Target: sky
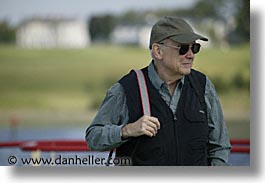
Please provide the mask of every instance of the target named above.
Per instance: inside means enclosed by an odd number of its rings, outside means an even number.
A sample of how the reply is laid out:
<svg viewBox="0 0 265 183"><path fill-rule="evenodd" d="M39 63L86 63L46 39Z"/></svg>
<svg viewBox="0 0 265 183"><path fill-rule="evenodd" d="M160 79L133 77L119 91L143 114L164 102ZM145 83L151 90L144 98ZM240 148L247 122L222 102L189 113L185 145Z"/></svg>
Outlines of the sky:
<svg viewBox="0 0 265 183"><path fill-rule="evenodd" d="M92 0L29 0L0 0L0 20L6 20L13 24L17 24L22 20L26 18L30 18L36 16L65 16L69 18L78 18L86 20L92 15L96 14L109 13L113 13L118 14L124 12L128 10L145 10L149 9L170 8L184 8L192 6L197 0Z"/></svg>

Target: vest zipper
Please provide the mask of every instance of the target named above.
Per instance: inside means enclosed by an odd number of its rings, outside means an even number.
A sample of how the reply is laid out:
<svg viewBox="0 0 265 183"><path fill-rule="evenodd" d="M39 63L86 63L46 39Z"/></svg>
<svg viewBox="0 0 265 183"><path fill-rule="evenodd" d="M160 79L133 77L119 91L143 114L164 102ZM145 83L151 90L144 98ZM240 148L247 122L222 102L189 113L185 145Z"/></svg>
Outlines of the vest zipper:
<svg viewBox="0 0 265 183"><path fill-rule="evenodd" d="M178 120L177 122L177 117L176 113L173 114L174 120L175 125L174 123L175 130L174 131L175 136L176 150L177 157L176 158L176 165L179 166L180 164L180 148L178 136L178 129L177 124Z"/></svg>

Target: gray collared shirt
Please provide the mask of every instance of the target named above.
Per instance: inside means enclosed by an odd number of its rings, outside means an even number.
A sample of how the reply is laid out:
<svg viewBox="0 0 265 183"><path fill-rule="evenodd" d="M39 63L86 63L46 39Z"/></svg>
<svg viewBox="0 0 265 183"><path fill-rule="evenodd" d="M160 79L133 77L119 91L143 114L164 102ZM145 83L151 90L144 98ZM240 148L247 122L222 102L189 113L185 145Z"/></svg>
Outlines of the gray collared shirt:
<svg viewBox="0 0 265 183"><path fill-rule="evenodd" d="M97 114L91 124L86 131L86 140L89 145L90 149L102 151L112 149L118 147L127 140L121 140L121 128L129 122L128 108L126 102L126 96L123 87L118 83L116 83L108 90L105 98L101 105ZM230 144L226 126L224 120L222 109L214 87L211 81L206 76L205 100L207 107L208 126L210 130L209 137L209 157L211 160L211 165L228 165L228 159L230 152L231 145ZM148 75L152 83L159 92L174 114L175 113L184 82L185 76L178 82L173 95L170 94L168 86L161 80L156 71L152 61L148 67Z"/></svg>

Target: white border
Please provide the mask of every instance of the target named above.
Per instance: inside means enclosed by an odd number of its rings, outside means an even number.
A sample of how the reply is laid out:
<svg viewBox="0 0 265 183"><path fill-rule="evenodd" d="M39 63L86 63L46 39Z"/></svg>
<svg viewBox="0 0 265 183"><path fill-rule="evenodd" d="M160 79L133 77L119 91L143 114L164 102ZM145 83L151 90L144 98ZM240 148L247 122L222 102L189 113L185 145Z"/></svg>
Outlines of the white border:
<svg viewBox="0 0 265 183"><path fill-rule="evenodd" d="M1 182L5 183L8 182L32 183L41 182L62 182L66 183L71 182L90 182L95 180L98 181L110 182L115 181L115 183L120 182L131 182L152 180L150 181L162 183L160 182L170 181L183 180L186 182L231 182L238 182L242 183L247 182L264 182L264 132L263 134L265 120L264 116L265 112L263 112L265 103L264 80L264 64L265 60L263 51L264 47L264 4L262 0L251 0L251 167L210 167L212 168L184 167L162 168L161 167L145 168L138 167L134 168L95 168L53 168L31 167L27 168L17 167L0 167Z"/></svg>

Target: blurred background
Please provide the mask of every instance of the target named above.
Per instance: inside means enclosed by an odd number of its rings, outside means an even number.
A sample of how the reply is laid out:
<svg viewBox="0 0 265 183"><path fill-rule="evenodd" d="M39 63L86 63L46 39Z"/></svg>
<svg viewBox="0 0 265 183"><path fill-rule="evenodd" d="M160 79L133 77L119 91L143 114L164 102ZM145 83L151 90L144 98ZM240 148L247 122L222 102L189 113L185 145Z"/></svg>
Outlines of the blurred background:
<svg viewBox="0 0 265 183"><path fill-rule="evenodd" d="M85 131L96 113L103 99L108 88L133 68L138 69L147 65L151 60L150 54L147 47L152 25L161 17L167 15L179 16L188 20L198 32L210 39L208 43L202 43L203 47L200 53L196 55L194 68L206 73L215 85L222 105L230 138L249 138L250 78L250 5L248 0L169 0L165 1L157 0L117 0L113 1L101 0L94 1L78 0L21 0L0 0L0 140L25 140L34 138L41 139L57 138L84 139ZM51 133L41 133L46 130Z"/></svg>

